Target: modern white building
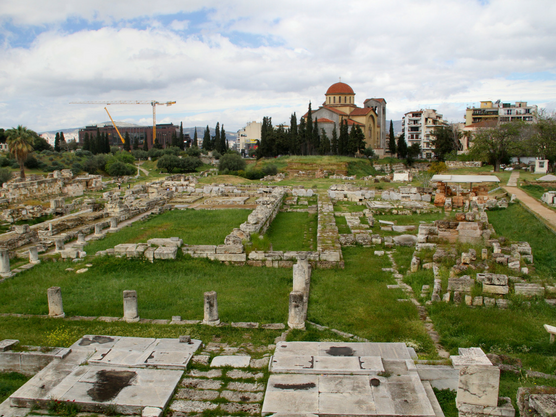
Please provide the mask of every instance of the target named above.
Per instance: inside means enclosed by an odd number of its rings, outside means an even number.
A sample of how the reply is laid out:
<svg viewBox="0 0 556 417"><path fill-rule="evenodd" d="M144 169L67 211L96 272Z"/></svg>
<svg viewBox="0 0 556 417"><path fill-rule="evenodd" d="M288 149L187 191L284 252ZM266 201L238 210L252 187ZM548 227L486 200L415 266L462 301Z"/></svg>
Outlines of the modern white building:
<svg viewBox="0 0 556 417"><path fill-rule="evenodd" d="M471 107L466 109L465 122L466 126L469 126L486 121L495 121L498 123L506 123L516 121L521 121L531 123L536 122L536 116L539 106L533 105L528 106L527 102L517 102L514 104L508 103L504 103L499 100L495 102L489 101L480 101L480 108Z"/></svg>
<svg viewBox="0 0 556 417"><path fill-rule="evenodd" d="M252 121L254 122L248 122L246 126L242 129L238 130L237 135L238 151L247 153L249 149L256 147L257 141L261 141L261 136L262 122Z"/></svg>
<svg viewBox="0 0 556 417"><path fill-rule="evenodd" d="M419 158L430 159L434 158L434 147L431 141L434 139L433 132L435 128L442 126L448 126L448 123L443 120L443 116L434 109L423 109L406 113L402 119L402 129L408 147L415 143L419 144L421 151Z"/></svg>

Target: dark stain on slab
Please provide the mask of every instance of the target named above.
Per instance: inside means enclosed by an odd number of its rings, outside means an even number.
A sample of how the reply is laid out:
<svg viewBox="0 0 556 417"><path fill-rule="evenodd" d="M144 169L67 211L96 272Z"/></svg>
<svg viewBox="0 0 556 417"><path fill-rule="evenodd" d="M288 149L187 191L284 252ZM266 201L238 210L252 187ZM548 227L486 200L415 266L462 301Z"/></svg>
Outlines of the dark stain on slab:
<svg viewBox="0 0 556 417"><path fill-rule="evenodd" d="M370 385L376 387L378 387L380 384L380 380L376 378L372 378L370 381Z"/></svg>
<svg viewBox="0 0 556 417"><path fill-rule="evenodd" d="M341 356L348 357L353 356L354 352L352 348L344 346L342 347L338 347L332 346L334 347L330 347L330 349L326 350L326 353L331 356Z"/></svg>
<svg viewBox="0 0 556 417"><path fill-rule="evenodd" d="M278 389L287 390L306 390L317 387L315 383L306 383L302 384L274 384L274 387Z"/></svg>
<svg viewBox="0 0 556 417"><path fill-rule="evenodd" d="M91 399L98 402L105 402L114 399L121 391L121 390L130 385L136 375L137 372L129 371L100 370L97 374L97 379L91 388L87 392Z"/></svg>
<svg viewBox="0 0 556 417"><path fill-rule="evenodd" d="M91 339L85 337L80 340L79 345L81 346L88 346L94 343L103 344L112 342L114 339L110 337L102 336L95 336Z"/></svg>

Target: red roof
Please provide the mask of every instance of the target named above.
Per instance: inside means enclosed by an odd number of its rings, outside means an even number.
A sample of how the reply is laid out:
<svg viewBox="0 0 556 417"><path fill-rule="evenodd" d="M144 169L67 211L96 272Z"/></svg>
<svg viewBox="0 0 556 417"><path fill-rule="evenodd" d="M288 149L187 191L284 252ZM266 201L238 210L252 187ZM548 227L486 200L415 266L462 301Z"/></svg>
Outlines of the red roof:
<svg viewBox="0 0 556 417"><path fill-rule="evenodd" d="M333 112L340 115L346 115L348 114L334 107L326 106L324 106L322 107Z"/></svg>
<svg viewBox="0 0 556 417"><path fill-rule="evenodd" d="M325 95L342 94L350 94L354 95L355 94L352 88L348 85L344 83L340 82L338 82L329 87Z"/></svg>
<svg viewBox="0 0 556 417"><path fill-rule="evenodd" d="M364 103L366 103L371 100L374 100L378 102L385 102L385 99L383 98L369 98L364 101Z"/></svg>
<svg viewBox="0 0 556 417"><path fill-rule="evenodd" d="M316 122L321 123L334 123L333 121L327 118L320 118L316 120L318 121Z"/></svg>
<svg viewBox="0 0 556 417"><path fill-rule="evenodd" d="M347 124L350 126L355 125L364 126L364 124L353 120L351 119L347 119Z"/></svg>
<svg viewBox="0 0 556 417"><path fill-rule="evenodd" d="M373 109L371 108L355 108L350 114L350 116L364 116L373 111Z"/></svg>

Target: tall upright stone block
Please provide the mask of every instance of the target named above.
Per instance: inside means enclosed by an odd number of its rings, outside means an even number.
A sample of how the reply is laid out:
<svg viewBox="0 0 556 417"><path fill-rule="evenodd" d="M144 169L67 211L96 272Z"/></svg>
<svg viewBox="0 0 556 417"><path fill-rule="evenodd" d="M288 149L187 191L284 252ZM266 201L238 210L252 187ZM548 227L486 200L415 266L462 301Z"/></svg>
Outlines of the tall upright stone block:
<svg viewBox="0 0 556 417"><path fill-rule="evenodd" d="M0 252L0 276L6 277L11 275L10 268L10 264L9 253L8 249L1 249Z"/></svg>
<svg viewBox="0 0 556 417"><path fill-rule="evenodd" d="M55 240L55 244L56 252L59 252L65 250L64 238L56 238Z"/></svg>
<svg viewBox="0 0 556 417"><path fill-rule="evenodd" d="M50 287L47 291L48 296L49 316L53 318L64 318L65 314L63 310L63 305L61 291L61 287Z"/></svg>
<svg viewBox="0 0 556 417"><path fill-rule="evenodd" d="M103 228L101 224L97 223L96 225L95 223L95 235L102 235L102 230Z"/></svg>
<svg viewBox="0 0 556 417"><path fill-rule="evenodd" d="M305 330L305 307L304 294L299 291L291 291L289 298L289 307L288 326L293 329Z"/></svg>
<svg viewBox="0 0 556 417"><path fill-rule="evenodd" d="M77 244L81 245L85 245L87 243L85 239L85 235L83 233L79 233L77 239Z"/></svg>
<svg viewBox="0 0 556 417"><path fill-rule="evenodd" d="M40 263L38 252L38 247L36 246L32 246L34 247L30 247L29 252L29 262L32 264L36 264Z"/></svg>
<svg viewBox="0 0 556 417"><path fill-rule="evenodd" d="M123 290L124 320L129 323L138 322L140 318L138 312L137 294L135 290Z"/></svg>
<svg viewBox="0 0 556 417"><path fill-rule="evenodd" d="M208 325L215 326L220 324L220 321L218 312L217 293L214 291L204 292L204 318L203 323Z"/></svg>
<svg viewBox="0 0 556 417"><path fill-rule="evenodd" d="M110 221L110 229L113 229L111 230L117 229L118 225L118 219L116 218L111 218Z"/></svg>

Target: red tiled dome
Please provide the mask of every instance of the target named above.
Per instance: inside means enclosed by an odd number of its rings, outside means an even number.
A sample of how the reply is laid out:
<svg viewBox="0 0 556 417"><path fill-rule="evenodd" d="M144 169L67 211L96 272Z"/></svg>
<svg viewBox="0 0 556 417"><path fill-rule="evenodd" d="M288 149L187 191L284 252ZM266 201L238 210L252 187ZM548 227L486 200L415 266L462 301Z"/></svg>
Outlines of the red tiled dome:
<svg viewBox="0 0 556 417"><path fill-rule="evenodd" d="M352 88L347 84L340 82L338 82L329 87L328 91L327 89L326 95L343 94L355 94Z"/></svg>

